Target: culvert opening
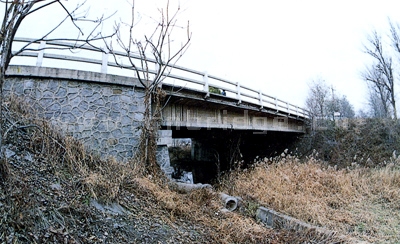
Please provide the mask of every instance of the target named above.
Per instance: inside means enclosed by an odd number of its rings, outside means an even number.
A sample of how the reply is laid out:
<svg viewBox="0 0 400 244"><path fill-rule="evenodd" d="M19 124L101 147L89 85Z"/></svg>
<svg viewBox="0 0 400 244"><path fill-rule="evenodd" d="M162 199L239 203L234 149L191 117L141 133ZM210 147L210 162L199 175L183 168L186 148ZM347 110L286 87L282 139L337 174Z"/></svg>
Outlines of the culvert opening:
<svg viewBox="0 0 400 244"><path fill-rule="evenodd" d="M237 207L238 206L238 202L237 198L230 196L224 193L221 193L220 195L222 202L223 200L224 206L225 208L230 211L234 211Z"/></svg>
<svg viewBox="0 0 400 244"><path fill-rule="evenodd" d="M226 209L230 210L228 211L233 211L237 208L237 204L236 201L232 200L228 200L230 201L227 201L225 205Z"/></svg>

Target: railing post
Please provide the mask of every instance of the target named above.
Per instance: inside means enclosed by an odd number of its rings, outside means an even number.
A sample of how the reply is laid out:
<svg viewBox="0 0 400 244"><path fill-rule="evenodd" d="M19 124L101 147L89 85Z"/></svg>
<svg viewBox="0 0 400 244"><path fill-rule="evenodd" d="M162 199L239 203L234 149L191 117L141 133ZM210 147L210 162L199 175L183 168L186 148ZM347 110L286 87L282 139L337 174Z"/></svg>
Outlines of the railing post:
<svg viewBox="0 0 400 244"><path fill-rule="evenodd" d="M279 112L278 105L278 101L276 97L274 98L275 102L275 107L277 114Z"/></svg>
<svg viewBox="0 0 400 244"><path fill-rule="evenodd" d="M105 52L102 52L102 60L101 73L103 73L107 74L108 62L108 58L109 52L108 48L105 48Z"/></svg>
<svg viewBox="0 0 400 244"><path fill-rule="evenodd" d="M237 92L236 97L238 101L238 104L241 104L241 97L240 88L240 84L238 81L236 84L236 88Z"/></svg>
<svg viewBox="0 0 400 244"><path fill-rule="evenodd" d="M39 47L39 51L37 59L36 66L41 67L42 65L42 63L44 55L44 49L46 45L46 41L41 41Z"/></svg>
<svg viewBox="0 0 400 244"><path fill-rule="evenodd" d="M259 90L259 97L260 109L263 109L263 105L262 94L261 90Z"/></svg>
<svg viewBox="0 0 400 244"><path fill-rule="evenodd" d="M289 104L290 103L286 102L286 106L288 115L290 115Z"/></svg>
<svg viewBox="0 0 400 244"><path fill-rule="evenodd" d="M209 87L208 78L208 74L206 71L203 76L204 85L203 90L204 88L204 92L206 92L205 98L209 97L210 96Z"/></svg>

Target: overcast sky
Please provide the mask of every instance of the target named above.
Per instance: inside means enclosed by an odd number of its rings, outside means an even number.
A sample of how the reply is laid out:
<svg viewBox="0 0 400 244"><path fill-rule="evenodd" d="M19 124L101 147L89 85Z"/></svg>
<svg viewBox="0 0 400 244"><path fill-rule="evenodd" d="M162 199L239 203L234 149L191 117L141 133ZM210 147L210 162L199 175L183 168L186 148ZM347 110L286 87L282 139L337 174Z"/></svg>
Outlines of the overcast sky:
<svg viewBox="0 0 400 244"><path fill-rule="evenodd" d="M192 22L193 42L183 62L196 57L200 60L198 64L189 62L191 66L207 70L211 73L260 88L267 93L296 104L303 105L308 91L308 85L311 80L320 78L333 85L337 92L347 96L357 110L363 107L366 103L366 91L365 84L361 78L360 73L369 61L367 56L361 51L366 37L374 28L383 32L388 30L388 17L395 21L399 21L400 1L325 1L317 0L251 1L191 1L188 8Z"/></svg>
<svg viewBox="0 0 400 244"><path fill-rule="evenodd" d="M361 79L360 73L369 61L368 57L362 52L362 45L367 36L374 28L383 33L388 30L388 16L394 21L400 23L400 1L396 0L353 0L349 1L339 0L332 1L312 0L286 0L276 1L249 0L245 1L233 0L170 0L173 7L179 2L183 12L178 19L184 24L188 19L193 36L190 47L178 64L179 65L202 71L259 89L268 94L303 107L308 91L308 84L314 79L322 79L333 86L337 93L347 96L357 111L367 103L365 83ZM121 0L88 0L88 4L92 5L91 15L103 12L110 13L116 10L119 12L113 17L127 20L130 14L129 1ZM140 13L137 19L144 23L151 23L150 18L157 15L157 7L164 7L165 0L136 0L136 12ZM41 26L45 26L56 15L56 11L43 10L48 12L46 19L40 14L41 19L32 26L33 21L22 26L19 35L29 35L40 32ZM67 4L76 4L79 0L68 0Z"/></svg>

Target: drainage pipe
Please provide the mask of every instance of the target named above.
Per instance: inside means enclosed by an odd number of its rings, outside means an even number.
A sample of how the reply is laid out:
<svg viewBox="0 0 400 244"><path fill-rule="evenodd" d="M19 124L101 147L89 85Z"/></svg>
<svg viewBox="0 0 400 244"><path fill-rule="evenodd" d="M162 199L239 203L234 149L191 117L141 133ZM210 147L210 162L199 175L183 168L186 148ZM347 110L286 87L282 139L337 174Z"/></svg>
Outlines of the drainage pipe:
<svg viewBox="0 0 400 244"><path fill-rule="evenodd" d="M223 202L225 209L230 210L228 211L233 211L237 208L238 204L238 199L235 197L230 196L224 193L220 193L220 197Z"/></svg>
<svg viewBox="0 0 400 244"><path fill-rule="evenodd" d="M172 189L183 193L188 193L194 190L203 189L212 189L212 186L208 184L203 184L199 183L195 184L186 183L178 182L170 182L169 184Z"/></svg>

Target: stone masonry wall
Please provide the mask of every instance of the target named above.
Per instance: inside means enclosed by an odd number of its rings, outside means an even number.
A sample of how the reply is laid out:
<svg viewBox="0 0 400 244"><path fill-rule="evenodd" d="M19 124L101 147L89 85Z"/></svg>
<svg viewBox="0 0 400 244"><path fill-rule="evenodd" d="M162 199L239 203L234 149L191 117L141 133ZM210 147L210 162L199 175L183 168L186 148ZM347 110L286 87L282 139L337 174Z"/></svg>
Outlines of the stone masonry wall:
<svg viewBox="0 0 400 244"><path fill-rule="evenodd" d="M124 160L133 156L134 150L138 143L140 132L139 127L142 121L144 108L143 101L144 94L142 89L131 86L107 83L89 82L68 79L31 77L16 77L10 76L6 80L4 86L4 91L6 95L12 94L23 98L37 110L40 116L50 120L52 124L61 129L68 135L70 135L80 140L91 149L103 156L111 155L115 157L119 160Z"/></svg>

